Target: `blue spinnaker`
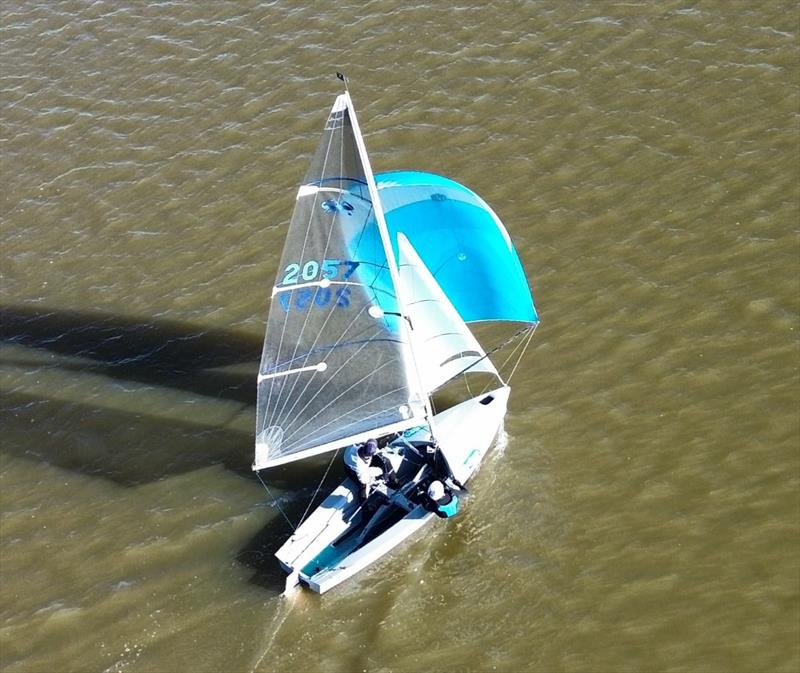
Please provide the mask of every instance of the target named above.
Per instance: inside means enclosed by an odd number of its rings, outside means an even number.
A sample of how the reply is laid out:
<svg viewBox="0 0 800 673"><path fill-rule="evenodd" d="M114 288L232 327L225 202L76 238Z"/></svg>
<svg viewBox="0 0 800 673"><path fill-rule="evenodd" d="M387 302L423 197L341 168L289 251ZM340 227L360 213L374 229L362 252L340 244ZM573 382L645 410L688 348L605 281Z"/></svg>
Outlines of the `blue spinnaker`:
<svg viewBox="0 0 800 673"><path fill-rule="evenodd" d="M538 318L525 274L513 244L503 224L487 203L471 190L446 177L419 171L382 172L375 176L393 247L397 251L397 233L403 232L465 322L490 321L516 321L535 324Z"/></svg>

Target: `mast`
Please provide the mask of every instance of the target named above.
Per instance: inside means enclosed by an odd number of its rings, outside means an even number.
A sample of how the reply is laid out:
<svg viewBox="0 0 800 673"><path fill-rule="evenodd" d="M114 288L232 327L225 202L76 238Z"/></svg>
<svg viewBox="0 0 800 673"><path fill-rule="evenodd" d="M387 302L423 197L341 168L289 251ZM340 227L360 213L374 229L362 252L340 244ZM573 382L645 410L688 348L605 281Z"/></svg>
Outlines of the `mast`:
<svg viewBox="0 0 800 673"><path fill-rule="evenodd" d="M410 332L413 328L408 324L404 298L395 256L373 172L371 166L354 107L347 88L346 79L340 72L336 74L345 84L345 98L354 131L354 135L360 158L363 166L368 189L373 206L376 220L387 260L387 264L390 275L397 297L398 308L400 309L402 329L407 336L413 365L413 372L417 387L417 394L421 395L424 405L426 418L431 430L431 437L435 436L433 424L433 414L430 400L423 385L423 379L419 368L419 364L414 351L413 342Z"/></svg>

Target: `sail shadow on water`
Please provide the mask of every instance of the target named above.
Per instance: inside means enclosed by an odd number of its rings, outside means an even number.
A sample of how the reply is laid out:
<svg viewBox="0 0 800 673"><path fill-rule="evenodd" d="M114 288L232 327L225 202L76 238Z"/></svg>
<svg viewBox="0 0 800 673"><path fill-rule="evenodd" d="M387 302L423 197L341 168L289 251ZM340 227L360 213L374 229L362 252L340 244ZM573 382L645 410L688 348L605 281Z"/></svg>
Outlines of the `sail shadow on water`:
<svg viewBox="0 0 800 673"><path fill-rule="evenodd" d="M249 434L254 399L251 375L259 349L258 341L239 331L207 328L197 324L149 318L138 319L101 312L57 309L25 305L0 307L0 369L4 377L0 406L0 424L5 432L2 447L4 453L132 486L218 464L241 475L247 473Z"/></svg>
<svg viewBox="0 0 800 673"><path fill-rule="evenodd" d="M202 395L226 398L249 404L255 404L251 373L260 357L261 339L241 331L206 327L200 324L155 318L136 318L97 311L58 309L40 306L13 305L0 307L0 339L3 343L43 350L63 357L56 365L75 371L89 371L114 378L179 389ZM244 365L240 371L232 370L237 365Z"/></svg>
<svg viewBox="0 0 800 673"><path fill-rule="evenodd" d="M283 594L286 579L285 572L275 563L274 555L284 542L287 536L291 535L308 515L329 493L332 486L341 482L345 475L340 451L329 455L323 455L310 458L301 465L289 463L278 466L271 472L267 488L267 497L262 504L273 511L271 518L240 550L235 557L237 562L253 571L250 582L265 589Z"/></svg>
<svg viewBox="0 0 800 673"><path fill-rule="evenodd" d="M123 486L135 486L219 464L239 474L247 472L246 449L249 444L247 434L222 427L204 427L184 421L110 408L78 401L51 399L13 393L4 395L0 404L0 424L3 428L2 452L18 458L112 481Z"/></svg>
<svg viewBox="0 0 800 673"><path fill-rule="evenodd" d="M4 429L0 452L18 458L108 480L126 487L133 487L216 465L242 476L250 476L252 433L223 427L200 426L196 423L137 413L74 401L50 399L11 392L0 397L0 426ZM305 504L312 494L308 487L309 468L288 465L276 470L270 483L277 492L292 493ZM331 478L341 474L333 468Z"/></svg>

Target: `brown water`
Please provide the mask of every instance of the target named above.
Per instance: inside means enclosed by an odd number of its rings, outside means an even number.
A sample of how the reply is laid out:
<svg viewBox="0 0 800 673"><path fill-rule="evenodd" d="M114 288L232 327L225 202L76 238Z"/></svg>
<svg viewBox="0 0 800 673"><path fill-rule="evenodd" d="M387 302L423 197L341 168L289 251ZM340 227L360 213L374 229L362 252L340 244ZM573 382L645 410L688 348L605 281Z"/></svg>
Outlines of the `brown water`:
<svg viewBox="0 0 800 673"><path fill-rule="evenodd" d="M4 2L0 19L1 226L0 467L0 670L21 671L342 671L798 671L800 659L800 11L789 1L562 2L382 3L31 1ZM305 593L287 602L272 554L290 529L250 471L255 378L268 297L296 189L338 86L336 69L346 70L376 171L407 167L444 173L472 187L494 206L518 243L544 321L513 383L506 441L487 458L459 518L429 530L373 568L322 598ZM327 465L323 460L267 473L271 490L296 522Z"/></svg>

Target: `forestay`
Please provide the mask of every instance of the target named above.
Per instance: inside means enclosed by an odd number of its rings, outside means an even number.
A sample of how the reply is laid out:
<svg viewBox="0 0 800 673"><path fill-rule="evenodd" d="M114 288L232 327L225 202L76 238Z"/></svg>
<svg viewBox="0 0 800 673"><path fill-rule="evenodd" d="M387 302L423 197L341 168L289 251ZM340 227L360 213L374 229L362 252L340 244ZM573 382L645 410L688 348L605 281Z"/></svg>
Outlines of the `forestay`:
<svg viewBox="0 0 800 673"><path fill-rule="evenodd" d="M312 455L381 434L425 422L425 401L410 349L408 330L397 314L401 313L386 247L387 237L379 230L379 217L372 195L377 194L348 93L338 97L325 124L323 135L297 197L273 292L258 379L255 470Z"/></svg>

